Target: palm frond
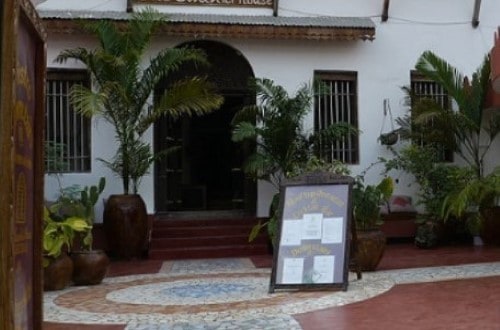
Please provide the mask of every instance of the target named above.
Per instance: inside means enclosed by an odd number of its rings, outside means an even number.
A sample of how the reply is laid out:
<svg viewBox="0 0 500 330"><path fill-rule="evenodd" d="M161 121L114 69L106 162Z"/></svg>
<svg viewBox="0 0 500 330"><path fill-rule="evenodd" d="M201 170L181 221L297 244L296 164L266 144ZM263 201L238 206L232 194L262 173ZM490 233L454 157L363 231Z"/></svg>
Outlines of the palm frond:
<svg viewBox="0 0 500 330"><path fill-rule="evenodd" d="M255 105L247 105L249 106L245 106L238 111L234 116L231 123L233 125L235 125L241 122L247 121L248 122L254 123L259 117L260 112L261 114L261 110L259 106Z"/></svg>
<svg viewBox="0 0 500 330"><path fill-rule="evenodd" d="M204 79L196 77L178 81L169 88L161 97L149 113L143 113L137 124L137 133L142 134L147 127L161 116L166 115L176 119L184 115L192 116L193 115L201 115L209 113L219 108L223 102L223 97L214 93L214 87Z"/></svg>
<svg viewBox="0 0 500 330"><path fill-rule="evenodd" d="M203 51L197 49L184 47L186 48L174 48L164 49L151 60L148 66L142 71L142 75L140 79L134 87L135 93L136 103L140 104L144 104L160 80L170 74L179 70L182 64L187 63L191 63L198 65L209 66L206 55Z"/></svg>
<svg viewBox="0 0 500 330"><path fill-rule="evenodd" d="M83 115L88 117L92 117L93 115L100 114L105 101L106 96L104 94L98 93L87 87L79 84L72 86L72 87L69 93L69 97L73 105L75 110Z"/></svg>
<svg viewBox="0 0 500 330"><path fill-rule="evenodd" d="M241 122L235 126L232 132L232 141L235 142L241 142L248 139L256 139L258 136L258 132L259 132L256 126L249 122Z"/></svg>
<svg viewBox="0 0 500 330"><path fill-rule="evenodd" d="M428 78L440 84L457 103L459 107L465 106L466 100L463 91L464 76L454 67L446 61L432 52L430 51L425 51L418 60L415 66L417 70Z"/></svg>

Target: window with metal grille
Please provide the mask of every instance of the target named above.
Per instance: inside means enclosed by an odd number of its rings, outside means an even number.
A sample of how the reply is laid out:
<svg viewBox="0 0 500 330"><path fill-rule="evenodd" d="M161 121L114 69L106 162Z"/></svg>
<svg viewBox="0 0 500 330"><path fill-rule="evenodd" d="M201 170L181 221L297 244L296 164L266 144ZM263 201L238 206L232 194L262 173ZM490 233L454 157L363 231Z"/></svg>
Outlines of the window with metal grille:
<svg viewBox="0 0 500 330"><path fill-rule="evenodd" d="M357 89L357 72L342 72L316 71L314 75L316 81L322 81L322 92L315 95L314 110L314 127L315 131L320 131L335 123L347 123L354 127L358 128ZM359 143L357 135L347 134L343 137L335 141L330 141L322 140L317 148L318 152L318 157L326 161L338 160L348 164L355 164L359 162Z"/></svg>
<svg viewBox="0 0 500 330"><path fill-rule="evenodd" d="M46 144L46 172L51 173L86 172L91 171L91 132L90 119L79 114L73 107L69 99L69 93L73 85L78 84L90 85L89 75L86 71L78 70L48 70L47 74L46 99L46 130L45 134Z"/></svg>
<svg viewBox="0 0 500 330"><path fill-rule="evenodd" d="M450 105L450 100L448 95L444 88L436 82L426 78L418 72L412 71L411 74L411 92L413 96L413 102L419 99L426 98L431 99L445 109L449 109ZM438 146L437 148L439 152L439 157L441 161L449 162L453 162L453 152L444 146ZM421 140L419 143L423 143Z"/></svg>

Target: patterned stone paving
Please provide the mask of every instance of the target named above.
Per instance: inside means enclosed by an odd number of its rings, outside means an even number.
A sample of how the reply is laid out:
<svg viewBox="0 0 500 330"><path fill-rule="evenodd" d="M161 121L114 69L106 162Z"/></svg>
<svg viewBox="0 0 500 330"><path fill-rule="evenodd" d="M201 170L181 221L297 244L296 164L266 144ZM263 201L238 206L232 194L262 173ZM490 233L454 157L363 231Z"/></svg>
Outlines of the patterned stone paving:
<svg viewBox="0 0 500 330"><path fill-rule="evenodd" d="M350 274L348 291L309 291L268 293L270 273L270 269L256 269L248 259L215 259L166 262L158 274L139 275L108 278L101 285L90 287L71 287L62 291L44 293L44 317L46 321L79 323L126 324L128 330L215 329L301 329L291 315L356 302L384 293L396 284L411 283L500 275L500 263L489 263L470 265L395 270L364 273L362 280L357 280L354 274Z"/></svg>

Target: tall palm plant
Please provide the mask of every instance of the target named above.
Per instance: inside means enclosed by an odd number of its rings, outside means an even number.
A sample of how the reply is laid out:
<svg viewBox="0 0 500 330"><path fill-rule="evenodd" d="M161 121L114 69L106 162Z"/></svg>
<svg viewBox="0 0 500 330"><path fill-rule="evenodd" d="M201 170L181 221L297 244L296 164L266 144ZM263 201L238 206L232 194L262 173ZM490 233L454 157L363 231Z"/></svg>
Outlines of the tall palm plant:
<svg viewBox="0 0 500 330"><path fill-rule="evenodd" d="M232 137L234 142L255 141L257 145L255 153L248 158L245 164L245 172L257 179L262 179L269 182L279 189L282 179L297 173L297 169L304 166L313 155L314 147L318 145L320 141L341 139L347 135L357 133L357 129L346 123L336 123L318 132L310 134L304 131L303 124L304 118L311 110L313 100L316 92L323 93L325 89L319 82L312 86L305 84L298 89L294 96L290 96L282 86L275 84L272 80L263 78L256 78L253 83L253 87L257 95L258 101L257 105L246 106L238 112L233 120L234 126Z"/></svg>
<svg viewBox="0 0 500 330"><path fill-rule="evenodd" d="M278 192L274 196L270 206L270 216L269 221L259 223L254 226L249 236L249 241L255 239L262 228L267 227L271 242L275 244L277 225L277 211L279 199L279 192L281 181L304 171L305 167L310 169L314 162L314 149L319 143L343 138L347 135L357 133L357 129L346 123L336 123L318 132L309 135L303 129L303 122L305 117L311 110L312 103L316 92L323 93L327 89L319 83L312 86L305 84L298 89L294 96L290 96L282 86L274 84L273 80L256 78L252 83L258 99L257 105L253 105L242 108L235 116L233 120L234 128L232 134L233 141L238 142L250 141L256 143L255 152L246 160L244 171L256 179L262 179L272 184ZM331 168L342 174L347 170L336 162Z"/></svg>
<svg viewBox="0 0 500 330"><path fill-rule="evenodd" d="M490 82L490 61L487 55L481 65L474 73L470 80L449 63L430 51L426 51L419 58L415 68L426 77L438 83L445 90L449 97L449 104L443 106L434 100L428 98L418 99L412 98L410 90L406 89L411 99L411 116L400 122L409 131L416 128L410 136L417 137L425 143L444 146L455 153L473 168L478 178L484 175L483 161L493 141L500 131L500 115L497 113L485 118L485 101Z"/></svg>
<svg viewBox="0 0 500 330"><path fill-rule="evenodd" d="M457 174L446 179L454 182L454 189L448 193L444 199L441 212L444 218L454 215L460 218L465 217L471 227L473 234L477 234L481 225L484 210L495 205L500 195L498 188L498 169L485 177L483 162L493 142L500 132L500 115L497 111L487 116L485 110L486 95L490 86L490 60L487 55L482 63L469 79L446 61L430 51L426 51L419 58L415 68L426 77L438 83L447 93L449 97L449 103L444 107L431 99L418 99L412 98L411 91L406 88L411 100L411 114L399 122L406 128L409 137L415 137L421 140L430 147L443 146L454 152L469 165Z"/></svg>
<svg viewBox="0 0 500 330"><path fill-rule="evenodd" d="M144 133L160 116L167 115L176 118L182 115L204 114L218 108L222 104L223 98L214 92L214 88L204 79L196 77L177 81L170 86L160 98L158 102L152 102L152 93L159 82L187 62L203 65L208 64L205 54L199 50L191 48L164 49L154 56L144 68L142 61L156 29L167 20L163 15L151 9L147 9L133 14L124 26L118 26L107 20L103 20L86 24L84 28L97 37L100 46L95 49L77 48L62 51L55 60L62 63L70 59L75 59L83 63L91 74L92 88L79 85L72 89L70 97L76 109L85 115L98 115L114 126L118 148L114 158L103 162L122 179L124 194L130 193L130 180L133 185L133 193L137 192L139 181L147 172L151 164L158 156L153 153L149 144L142 140Z"/></svg>

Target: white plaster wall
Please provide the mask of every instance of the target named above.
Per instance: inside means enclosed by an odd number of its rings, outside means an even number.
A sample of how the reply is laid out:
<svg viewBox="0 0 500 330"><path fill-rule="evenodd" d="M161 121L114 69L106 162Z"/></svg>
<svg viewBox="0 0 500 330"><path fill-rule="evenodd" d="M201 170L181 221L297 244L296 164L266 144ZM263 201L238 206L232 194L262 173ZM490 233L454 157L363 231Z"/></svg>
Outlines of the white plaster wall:
<svg viewBox="0 0 500 330"><path fill-rule="evenodd" d="M327 42L309 41L253 40L220 40L239 50L248 60L257 76L273 79L292 93L303 83L311 81L314 70L345 70L358 72L358 96L360 136L360 164L351 166L354 175L363 171L380 157L390 157L388 151L377 142L383 120L383 99L389 99L394 118L403 115L406 110L403 104L404 93L399 88L410 83L410 72L420 54L426 50L431 50L444 58L464 73L470 75L480 64L485 54L492 48L493 34L500 22L500 0L482 0L479 28L471 27L473 1L436 0L400 0L391 2L388 21L383 24L378 16L382 10L382 1L364 0L308 0L280 0L280 15L286 16L319 15L360 16L371 16L376 25L376 39L372 41L331 41ZM64 175L65 183L82 182L93 185L102 174L108 178L108 186L104 195L120 192L119 179L114 180L110 172L99 163L94 161L92 174ZM104 123L97 121L93 129L92 142L93 156L105 158L113 154L112 135ZM90 44L91 40L70 36L50 36L48 42L48 66L53 66L52 59L61 49ZM270 186L259 182L258 216L266 216L272 192ZM154 212L154 198L153 179L152 175L144 179L140 192L146 201L149 212ZM189 39L169 39L164 37L156 39L147 57L164 47L170 47ZM394 173L399 179L396 189L396 193L413 194L416 187L409 187L411 178ZM500 162L499 143L495 143L489 155L487 168L491 169ZM370 170L366 177L369 184L378 180L381 167ZM55 191L53 179L47 181L47 193ZM313 117L309 117L304 127L311 128ZM50 0L42 5L54 4L59 1ZM207 8L190 7L202 11ZM151 141L151 133L145 137Z"/></svg>

